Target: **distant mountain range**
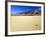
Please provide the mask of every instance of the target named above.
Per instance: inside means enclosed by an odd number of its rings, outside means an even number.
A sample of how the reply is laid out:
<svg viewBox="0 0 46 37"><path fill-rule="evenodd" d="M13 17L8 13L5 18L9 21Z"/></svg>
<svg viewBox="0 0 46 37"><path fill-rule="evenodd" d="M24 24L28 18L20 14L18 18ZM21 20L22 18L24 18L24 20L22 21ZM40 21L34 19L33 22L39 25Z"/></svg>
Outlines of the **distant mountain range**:
<svg viewBox="0 0 46 37"><path fill-rule="evenodd" d="M25 12L19 12L15 14L10 14L13 16L37 16L41 15L41 10L39 9L35 10L29 10Z"/></svg>

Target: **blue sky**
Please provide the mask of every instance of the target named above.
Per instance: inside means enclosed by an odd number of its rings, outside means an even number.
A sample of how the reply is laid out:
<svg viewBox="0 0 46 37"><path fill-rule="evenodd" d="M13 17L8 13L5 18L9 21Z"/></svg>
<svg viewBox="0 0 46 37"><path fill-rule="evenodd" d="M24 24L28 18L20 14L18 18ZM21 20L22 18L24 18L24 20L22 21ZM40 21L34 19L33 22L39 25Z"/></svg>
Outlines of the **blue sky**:
<svg viewBox="0 0 46 37"><path fill-rule="evenodd" d="M11 5L11 12L12 14L21 13L25 12L31 10L29 11L40 9L42 8L39 6L27 6L15 5Z"/></svg>

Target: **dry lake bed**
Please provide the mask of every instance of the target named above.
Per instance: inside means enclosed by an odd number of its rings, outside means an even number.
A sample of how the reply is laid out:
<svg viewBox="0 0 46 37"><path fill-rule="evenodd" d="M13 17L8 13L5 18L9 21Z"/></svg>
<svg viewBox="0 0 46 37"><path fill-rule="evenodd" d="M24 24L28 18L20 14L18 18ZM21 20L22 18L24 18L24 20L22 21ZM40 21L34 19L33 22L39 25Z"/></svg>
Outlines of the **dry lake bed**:
<svg viewBox="0 0 46 37"><path fill-rule="evenodd" d="M10 29L11 27L11 32L20 31L27 31L36 30L40 30L41 28L41 16L11 16L10 21L11 19L11 23L10 27L11 25Z"/></svg>

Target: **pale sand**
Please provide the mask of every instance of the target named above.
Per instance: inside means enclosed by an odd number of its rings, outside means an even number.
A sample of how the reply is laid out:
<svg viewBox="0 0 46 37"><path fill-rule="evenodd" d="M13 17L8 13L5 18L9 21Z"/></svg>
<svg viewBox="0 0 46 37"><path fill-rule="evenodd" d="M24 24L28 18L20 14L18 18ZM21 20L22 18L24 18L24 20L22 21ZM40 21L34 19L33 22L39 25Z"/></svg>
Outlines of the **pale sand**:
<svg viewBox="0 0 46 37"><path fill-rule="evenodd" d="M11 27L11 32L20 31L27 31L36 30L40 30L41 28L41 16L11 16L11 25L10 29ZM36 27L36 25L37 25L37 26Z"/></svg>

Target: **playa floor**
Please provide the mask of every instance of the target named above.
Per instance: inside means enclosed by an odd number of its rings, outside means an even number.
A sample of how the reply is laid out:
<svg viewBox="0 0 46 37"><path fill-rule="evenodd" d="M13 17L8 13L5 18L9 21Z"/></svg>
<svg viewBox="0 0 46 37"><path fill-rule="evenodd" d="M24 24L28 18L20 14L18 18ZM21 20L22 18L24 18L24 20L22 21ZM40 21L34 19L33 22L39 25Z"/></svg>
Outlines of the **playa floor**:
<svg viewBox="0 0 46 37"><path fill-rule="evenodd" d="M9 22L11 22L10 26L11 30L11 32L20 31L27 31L36 30L40 30L41 28L41 16L12 16L10 17L11 21Z"/></svg>

